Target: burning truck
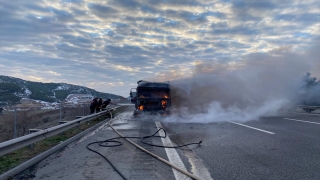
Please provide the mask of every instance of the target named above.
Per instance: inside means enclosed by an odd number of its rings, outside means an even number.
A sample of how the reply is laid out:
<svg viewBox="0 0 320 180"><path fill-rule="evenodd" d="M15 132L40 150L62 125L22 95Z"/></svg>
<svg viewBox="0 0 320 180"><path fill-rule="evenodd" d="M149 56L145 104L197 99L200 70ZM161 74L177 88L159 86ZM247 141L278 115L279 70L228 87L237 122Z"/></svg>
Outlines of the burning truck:
<svg viewBox="0 0 320 180"><path fill-rule="evenodd" d="M141 80L137 82L137 88L132 88L130 91L131 102L135 104L135 109L133 115L135 117L139 117L147 114L164 116L169 115L170 111L169 109L171 105L170 90L170 86L169 82L150 82L142 80Z"/></svg>

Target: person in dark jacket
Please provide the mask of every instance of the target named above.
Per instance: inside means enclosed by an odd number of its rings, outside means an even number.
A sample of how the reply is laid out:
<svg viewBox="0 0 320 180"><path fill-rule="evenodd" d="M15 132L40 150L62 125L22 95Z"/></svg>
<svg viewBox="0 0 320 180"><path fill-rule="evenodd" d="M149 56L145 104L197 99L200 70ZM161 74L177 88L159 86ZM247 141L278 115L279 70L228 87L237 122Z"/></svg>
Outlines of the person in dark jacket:
<svg viewBox="0 0 320 180"><path fill-rule="evenodd" d="M100 107L103 103L103 102L102 98L100 98L97 103L96 109L96 113L100 112Z"/></svg>
<svg viewBox="0 0 320 180"><path fill-rule="evenodd" d="M94 98L91 102L90 107L90 114L93 114L95 110L97 105L98 105L98 98Z"/></svg>
<svg viewBox="0 0 320 180"><path fill-rule="evenodd" d="M106 107L110 104L111 100L112 99L107 99L109 100L104 101L101 106L100 108L104 110L105 108L106 110Z"/></svg>

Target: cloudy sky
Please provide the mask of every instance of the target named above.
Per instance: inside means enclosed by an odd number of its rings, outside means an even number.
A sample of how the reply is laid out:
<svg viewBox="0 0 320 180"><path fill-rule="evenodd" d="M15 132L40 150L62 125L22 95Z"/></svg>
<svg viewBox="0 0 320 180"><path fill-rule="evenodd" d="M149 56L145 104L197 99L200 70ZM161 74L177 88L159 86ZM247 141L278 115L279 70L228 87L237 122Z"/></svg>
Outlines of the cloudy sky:
<svg viewBox="0 0 320 180"><path fill-rule="evenodd" d="M318 45L320 38L320 4L318 0L183 0L41 0L34 1L29 0L0 0L0 74L17 77L27 80L45 82L62 82L90 87L102 92L108 92L124 96L128 96L130 88L136 86L136 82L141 79L152 79L171 80L192 75L200 64L234 65L240 63L244 58L254 54L267 54L279 49L296 53L305 53ZM315 67L312 71L314 76L320 77L319 67ZM320 66L319 62L313 66Z"/></svg>

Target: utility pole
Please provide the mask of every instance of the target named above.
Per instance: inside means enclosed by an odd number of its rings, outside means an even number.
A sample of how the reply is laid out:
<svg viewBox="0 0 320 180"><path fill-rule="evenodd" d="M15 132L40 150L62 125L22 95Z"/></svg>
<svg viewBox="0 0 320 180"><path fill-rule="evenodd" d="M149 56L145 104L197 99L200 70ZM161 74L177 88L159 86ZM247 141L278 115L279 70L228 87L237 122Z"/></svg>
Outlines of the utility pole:
<svg viewBox="0 0 320 180"><path fill-rule="evenodd" d="M14 138L18 137L17 136L17 131L16 133L17 130L16 129L17 121L16 108L14 108Z"/></svg>
<svg viewBox="0 0 320 180"><path fill-rule="evenodd" d="M60 102L59 106L60 104L59 108L60 106L60 121L62 121L62 106Z"/></svg>
<svg viewBox="0 0 320 180"><path fill-rule="evenodd" d="M83 103L83 116L85 116L85 103Z"/></svg>

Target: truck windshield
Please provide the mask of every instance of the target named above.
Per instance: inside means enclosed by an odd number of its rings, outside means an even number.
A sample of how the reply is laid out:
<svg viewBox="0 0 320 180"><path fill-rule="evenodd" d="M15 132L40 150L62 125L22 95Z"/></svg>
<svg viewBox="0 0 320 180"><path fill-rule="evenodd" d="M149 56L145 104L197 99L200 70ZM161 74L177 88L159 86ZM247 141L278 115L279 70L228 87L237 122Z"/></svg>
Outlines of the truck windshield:
<svg viewBox="0 0 320 180"><path fill-rule="evenodd" d="M138 93L138 97L141 98L169 98L169 91L159 90L139 90Z"/></svg>

